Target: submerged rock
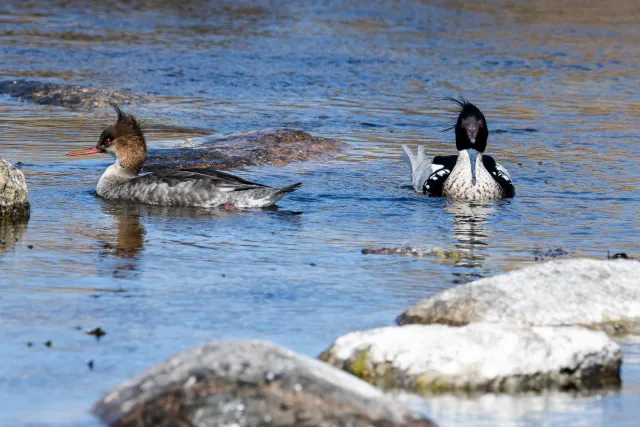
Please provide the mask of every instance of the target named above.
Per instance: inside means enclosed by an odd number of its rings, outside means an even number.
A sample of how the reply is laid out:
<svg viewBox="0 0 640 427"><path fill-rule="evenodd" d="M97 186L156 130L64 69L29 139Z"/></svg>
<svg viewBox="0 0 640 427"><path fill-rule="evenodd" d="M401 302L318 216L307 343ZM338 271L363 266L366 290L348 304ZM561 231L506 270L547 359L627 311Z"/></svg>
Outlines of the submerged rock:
<svg viewBox="0 0 640 427"><path fill-rule="evenodd" d="M398 323L442 324L458 326L482 321L531 326L578 325L597 330L602 330L611 335L640 333L640 262L625 260L607 260L575 259L571 260L551 261L504 274L471 282L448 290L427 299L410 308L397 318Z"/></svg>
<svg viewBox="0 0 640 427"><path fill-rule="evenodd" d="M382 247L384 248L372 249L362 249L361 253L367 255L371 254L380 255L395 255L419 257L431 256L435 256L442 259L449 259L453 260L466 259L473 259L475 258L472 252L466 249L458 250L453 250L438 248L432 248L428 249L411 247L393 248Z"/></svg>
<svg viewBox="0 0 640 427"><path fill-rule="evenodd" d="M29 217L30 211L30 204L28 200L28 194L26 181L23 173L8 162L0 158L0 218L9 219L15 219Z"/></svg>
<svg viewBox="0 0 640 427"><path fill-rule="evenodd" d="M103 88L91 86L83 86L24 80L18 80L16 81L4 81L0 82L0 93L9 95L14 97L31 101L39 104L60 106L73 109L84 108L109 107L109 102L115 102L119 104L144 101L144 98L136 95L126 90Z"/></svg>
<svg viewBox="0 0 640 427"><path fill-rule="evenodd" d="M148 155L144 170L191 168L203 168L228 169L252 166L271 165L280 166L293 162L312 160L328 154L339 152L346 145L341 141L313 136L306 132L298 130L283 128L285 129L269 129L244 133L240 133L218 138L214 137L196 138L190 140L180 148L155 150Z"/></svg>
<svg viewBox="0 0 640 427"><path fill-rule="evenodd" d="M514 392L549 389L578 389L620 384L621 349L606 334L579 327L520 327L496 324L478 323L462 327L453 327L442 325L409 325L401 327L389 327L352 333L340 337L320 358L375 385L385 388L397 388L424 393L455 391Z"/></svg>
<svg viewBox="0 0 640 427"><path fill-rule="evenodd" d="M414 416L402 404L362 381L328 365L267 342L253 341L214 342L179 354L122 384L95 405L93 411L105 424L116 426L168 426L179 425L202 426L224 425L245 426L381 426L433 426L429 420Z"/></svg>

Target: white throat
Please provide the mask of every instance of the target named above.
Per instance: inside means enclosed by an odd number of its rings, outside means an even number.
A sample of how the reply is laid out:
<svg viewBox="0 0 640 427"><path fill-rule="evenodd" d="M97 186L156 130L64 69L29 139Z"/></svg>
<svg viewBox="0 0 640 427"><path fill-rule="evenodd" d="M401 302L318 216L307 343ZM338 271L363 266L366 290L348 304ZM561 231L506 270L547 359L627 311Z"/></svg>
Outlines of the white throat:
<svg viewBox="0 0 640 427"><path fill-rule="evenodd" d="M102 196L109 190L125 182L137 177L138 176L121 167L117 159L116 161L105 170L97 184L96 191L98 195Z"/></svg>
<svg viewBox="0 0 640 427"><path fill-rule="evenodd" d="M457 162L455 168L463 168L460 172L464 175L468 174L470 183L472 187L476 186L477 182L477 177L479 169L484 167L482 160L482 153L474 149L469 149L465 150L460 150Z"/></svg>

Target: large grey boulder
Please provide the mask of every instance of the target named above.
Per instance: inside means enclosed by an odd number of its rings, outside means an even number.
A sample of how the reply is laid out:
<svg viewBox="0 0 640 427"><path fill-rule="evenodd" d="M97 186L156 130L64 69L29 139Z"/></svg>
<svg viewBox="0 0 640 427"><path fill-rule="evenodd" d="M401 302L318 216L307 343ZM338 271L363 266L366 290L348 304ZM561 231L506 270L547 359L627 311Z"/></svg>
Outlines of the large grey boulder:
<svg viewBox="0 0 640 427"><path fill-rule="evenodd" d="M401 327L389 327L351 333L341 337L320 356L322 360L347 371L379 387L401 389L423 393L454 391L513 392L549 389L578 389L620 384L621 349L606 334L579 327L521 327L484 323L477 323L462 327L453 327L442 325L409 325Z"/></svg>
<svg viewBox="0 0 640 427"><path fill-rule="evenodd" d="M84 86L25 80L0 81L0 93L44 105L54 105L73 109L84 108L109 107L111 101L120 104L145 101L145 98L138 96L127 90L106 88L91 86Z"/></svg>
<svg viewBox="0 0 640 427"><path fill-rule="evenodd" d="M342 141L315 136L300 130L281 128L238 133L222 137L202 137L190 139L178 148L154 150L148 154L144 169L152 170L188 168L212 168L224 170L242 168L249 166L258 166L269 165L282 166L289 163L313 160L336 153L344 149L345 145Z"/></svg>
<svg viewBox="0 0 640 427"><path fill-rule="evenodd" d="M433 426L429 420L413 415L403 405L372 386L334 367L267 342L253 341L232 341L228 342L214 342L179 354L120 385L96 404L92 411L106 424L116 426L175 426L179 425L202 426L376 426L382 427L403 426Z"/></svg>
<svg viewBox="0 0 640 427"><path fill-rule="evenodd" d="M11 219L28 218L30 213L30 205L28 199L28 194L26 181L23 173L8 162L0 158L0 218L7 219Z"/></svg>
<svg viewBox="0 0 640 427"><path fill-rule="evenodd" d="M442 324L458 326L484 321L526 326L580 325L592 329L601 330L611 335L640 333L640 262L629 260L607 260L576 259L547 262L504 274L471 282L448 290L427 299L410 308L397 318L398 323Z"/></svg>

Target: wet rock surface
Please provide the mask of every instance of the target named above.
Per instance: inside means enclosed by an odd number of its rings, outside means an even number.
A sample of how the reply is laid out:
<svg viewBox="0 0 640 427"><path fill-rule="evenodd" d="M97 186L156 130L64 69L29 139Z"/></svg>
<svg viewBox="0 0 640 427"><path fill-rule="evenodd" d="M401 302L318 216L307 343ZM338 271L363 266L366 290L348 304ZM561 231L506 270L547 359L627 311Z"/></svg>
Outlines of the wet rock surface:
<svg viewBox="0 0 640 427"><path fill-rule="evenodd" d="M7 220L29 217L30 211L30 204L28 200L28 194L26 181L23 173L8 162L0 158L0 218Z"/></svg>
<svg viewBox="0 0 640 427"><path fill-rule="evenodd" d="M282 128L232 134L224 137L215 137L195 138L186 142L180 148L155 150L150 153L145 164L145 170L177 169L184 168L212 168L224 170L254 166L270 165L281 166L289 163L316 159L341 151L346 146L342 141L314 136L306 132L294 129Z"/></svg>
<svg viewBox="0 0 640 427"><path fill-rule="evenodd" d="M331 366L267 342L253 341L231 341L227 342L215 342L181 353L122 384L95 405L93 411L103 423L115 426L170 426L181 425L200 426L223 425L246 426L401 426L434 426L428 419L416 418L400 403L368 384Z"/></svg>
<svg viewBox="0 0 640 427"><path fill-rule="evenodd" d="M640 262L632 260L609 260L576 259L572 260L550 261L500 275L475 281L448 290L425 300L408 309L396 319L400 325L410 323L431 324L435 323L458 326L481 321L530 326L576 325L602 331L610 335L633 334L640 333Z"/></svg>
<svg viewBox="0 0 640 427"><path fill-rule="evenodd" d="M401 327L389 327L351 333L340 337L320 358L375 385L385 388L398 388L423 393L455 391L474 392L504 392L539 391L546 389L577 389L620 385L621 349L606 334L579 327L521 327L483 323L478 323L462 327L453 327L442 325L409 325Z"/></svg>
<svg viewBox="0 0 640 427"><path fill-rule="evenodd" d="M86 108L109 107L109 102L115 102L119 104L128 104L134 102L141 102L146 99L136 95L126 90L105 88L90 86L83 86L24 80L0 81L0 94L7 94L14 97L45 105L51 105L74 109Z"/></svg>

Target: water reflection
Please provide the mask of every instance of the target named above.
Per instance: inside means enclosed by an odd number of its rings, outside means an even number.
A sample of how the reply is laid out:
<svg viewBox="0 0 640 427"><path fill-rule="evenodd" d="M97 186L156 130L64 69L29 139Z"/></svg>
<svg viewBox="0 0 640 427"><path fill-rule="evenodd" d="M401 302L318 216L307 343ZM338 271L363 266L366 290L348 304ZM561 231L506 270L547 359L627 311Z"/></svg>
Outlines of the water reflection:
<svg viewBox="0 0 640 427"><path fill-rule="evenodd" d="M485 253L489 245L489 235L486 226L488 216L495 211L495 206L494 202L482 203L474 203L462 201L451 200L447 200L444 207L445 211L453 215L453 237L456 242L456 249L466 256L461 256L455 265L459 267L472 268L475 270L460 271L453 274L457 277L454 283L463 283L481 278L483 276L474 269L482 267L485 257Z"/></svg>
<svg viewBox="0 0 640 427"><path fill-rule="evenodd" d="M145 220L161 217L169 220L173 220L171 229L175 230L185 226L189 230L199 226L195 224L186 225L186 220L207 221L220 220L234 216L259 214L274 215L280 220L299 226L301 212L279 210L277 206L268 208L251 210L240 210L210 209L194 207L159 206L122 202L116 202L102 201L101 211L112 219L112 226L101 230L97 235L99 251L99 264L98 271L100 275L118 278L134 278L138 277L147 239L147 231L144 224ZM184 239L189 241L189 232L184 232ZM202 224L204 229L211 229L210 224Z"/></svg>
<svg viewBox="0 0 640 427"><path fill-rule="evenodd" d="M475 251L481 250L488 246L489 238L488 232L486 228L487 219L490 214L495 211L495 206L493 202L485 203L474 203L461 201L449 200L443 209L454 216L453 235L457 242L456 247L460 249Z"/></svg>
<svg viewBox="0 0 640 427"><path fill-rule="evenodd" d="M513 395L492 393L466 397L454 395L443 395L430 397L428 403L429 409L427 413L444 425L478 425L478 419L487 420L483 425L502 426L525 425L538 425L545 424L540 418L541 413L552 413L561 414L566 420L558 425L591 425L589 421L606 419L606 403L601 403L606 396L615 398L617 394L613 389L595 392L562 392L554 391L542 393L524 393Z"/></svg>
<svg viewBox="0 0 640 427"><path fill-rule="evenodd" d="M136 278L139 268L139 262L141 258L144 246L145 229L140 220L140 215L126 210L122 210L112 215L113 223L112 228L103 230L97 236L99 244L99 262L98 271L100 275L105 276Z"/></svg>
<svg viewBox="0 0 640 427"><path fill-rule="evenodd" d="M19 240L20 240L27 229L27 225L29 218L24 218L15 220L11 219L6 219L0 218L0 255L12 249Z"/></svg>

